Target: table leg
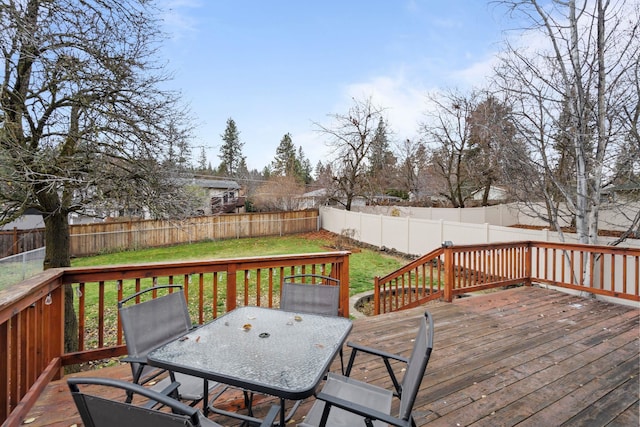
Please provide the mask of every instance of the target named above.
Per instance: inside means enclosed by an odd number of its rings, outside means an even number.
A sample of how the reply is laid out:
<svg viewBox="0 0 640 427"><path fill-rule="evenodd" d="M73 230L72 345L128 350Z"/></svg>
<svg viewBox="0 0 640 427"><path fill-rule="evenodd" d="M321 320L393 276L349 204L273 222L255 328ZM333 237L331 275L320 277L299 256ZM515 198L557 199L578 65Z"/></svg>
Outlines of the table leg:
<svg viewBox="0 0 640 427"><path fill-rule="evenodd" d="M281 405L280 412L280 426L283 427L285 426L285 416L286 412L285 407L285 400L284 398L280 398L280 407Z"/></svg>

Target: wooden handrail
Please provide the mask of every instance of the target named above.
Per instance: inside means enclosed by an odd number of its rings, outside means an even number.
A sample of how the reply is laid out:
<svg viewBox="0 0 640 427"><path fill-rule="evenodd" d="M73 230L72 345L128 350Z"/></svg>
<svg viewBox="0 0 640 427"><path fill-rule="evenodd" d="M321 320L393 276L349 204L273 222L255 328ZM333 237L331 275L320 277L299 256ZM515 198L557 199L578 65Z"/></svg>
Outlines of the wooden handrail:
<svg viewBox="0 0 640 427"><path fill-rule="evenodd" d="M374 289L375 313L389 312L413 307L433 299L442 298L450 302L455 296L486 289L518 284L530 285L534 283L544 284L633 301L640 302L640 249L606 246L525 241L516 242L453 246L441 248L423 256L398 270L381 278L376 278ZM410 286L414 278L430 285L429 292ZM429 274L421 273L421 268L429 270Z"/></svg>

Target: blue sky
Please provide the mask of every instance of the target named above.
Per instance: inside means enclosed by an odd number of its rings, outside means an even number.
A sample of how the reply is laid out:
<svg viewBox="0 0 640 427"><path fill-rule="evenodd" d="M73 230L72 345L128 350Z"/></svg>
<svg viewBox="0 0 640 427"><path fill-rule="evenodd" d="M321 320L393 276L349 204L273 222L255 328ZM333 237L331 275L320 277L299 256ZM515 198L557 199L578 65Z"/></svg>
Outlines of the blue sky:
<svg viewBox="0 0 640 427"><path fill-rule="evenodd" d="M273 160L277 146L285 133L290 132L295 145L301 147L314 168L318 160L327 161L328 150L314 123L330 124L329 114L346 113L353 103L352 98L365 99L370 97L375 105L385 108L385 114L396 139L417 138L419 123L424 117L427 92L442 88L468 88L482 85L500 45L507 17L501 11L479 0L163 0L165 29L170 37L162 48L170 69L175 75L170 87L182 92L196 118L194 158L198 157L201 145L205 147L209 161L216 168L221 140L228 118L233 118L237 124L249 168L260 170Z"/></svg>

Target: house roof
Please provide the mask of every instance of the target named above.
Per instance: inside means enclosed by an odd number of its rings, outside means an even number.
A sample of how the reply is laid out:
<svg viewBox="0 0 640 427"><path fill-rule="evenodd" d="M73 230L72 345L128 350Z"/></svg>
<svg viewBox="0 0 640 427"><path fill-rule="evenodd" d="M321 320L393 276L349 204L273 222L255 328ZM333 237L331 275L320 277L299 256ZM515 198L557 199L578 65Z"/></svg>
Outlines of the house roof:
<svg viewBox="0 0 640 427"><path fill-rule="evenodd" d="M188 180L190 184L195 185L199 187L213 189L223 189L227 190L232 189L240 189L240 185L236 181L230 180L211 179L201 178L193 178Z"/></svg>
<svg viewBox="0 0 640 427"><path fill-rule="evenodd" d="M301 197L305 198L320 197L324 197L328 194L327 193L326 189L322 188L320 189L314 190L303 194Z"/></svg>

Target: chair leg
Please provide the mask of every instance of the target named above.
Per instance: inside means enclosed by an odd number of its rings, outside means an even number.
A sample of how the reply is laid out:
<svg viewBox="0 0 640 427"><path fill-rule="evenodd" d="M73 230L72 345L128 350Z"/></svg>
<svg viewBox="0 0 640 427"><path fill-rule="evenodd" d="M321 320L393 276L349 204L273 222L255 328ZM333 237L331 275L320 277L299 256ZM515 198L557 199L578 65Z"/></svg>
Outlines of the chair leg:
<svg viewBox="0 0 640 427"><path fill-rule="evenodd" d="M248 415L252 417L253 417L252 403L253 401L253 393L246 390L243 390L245 405L248 411Z"/></svg>

